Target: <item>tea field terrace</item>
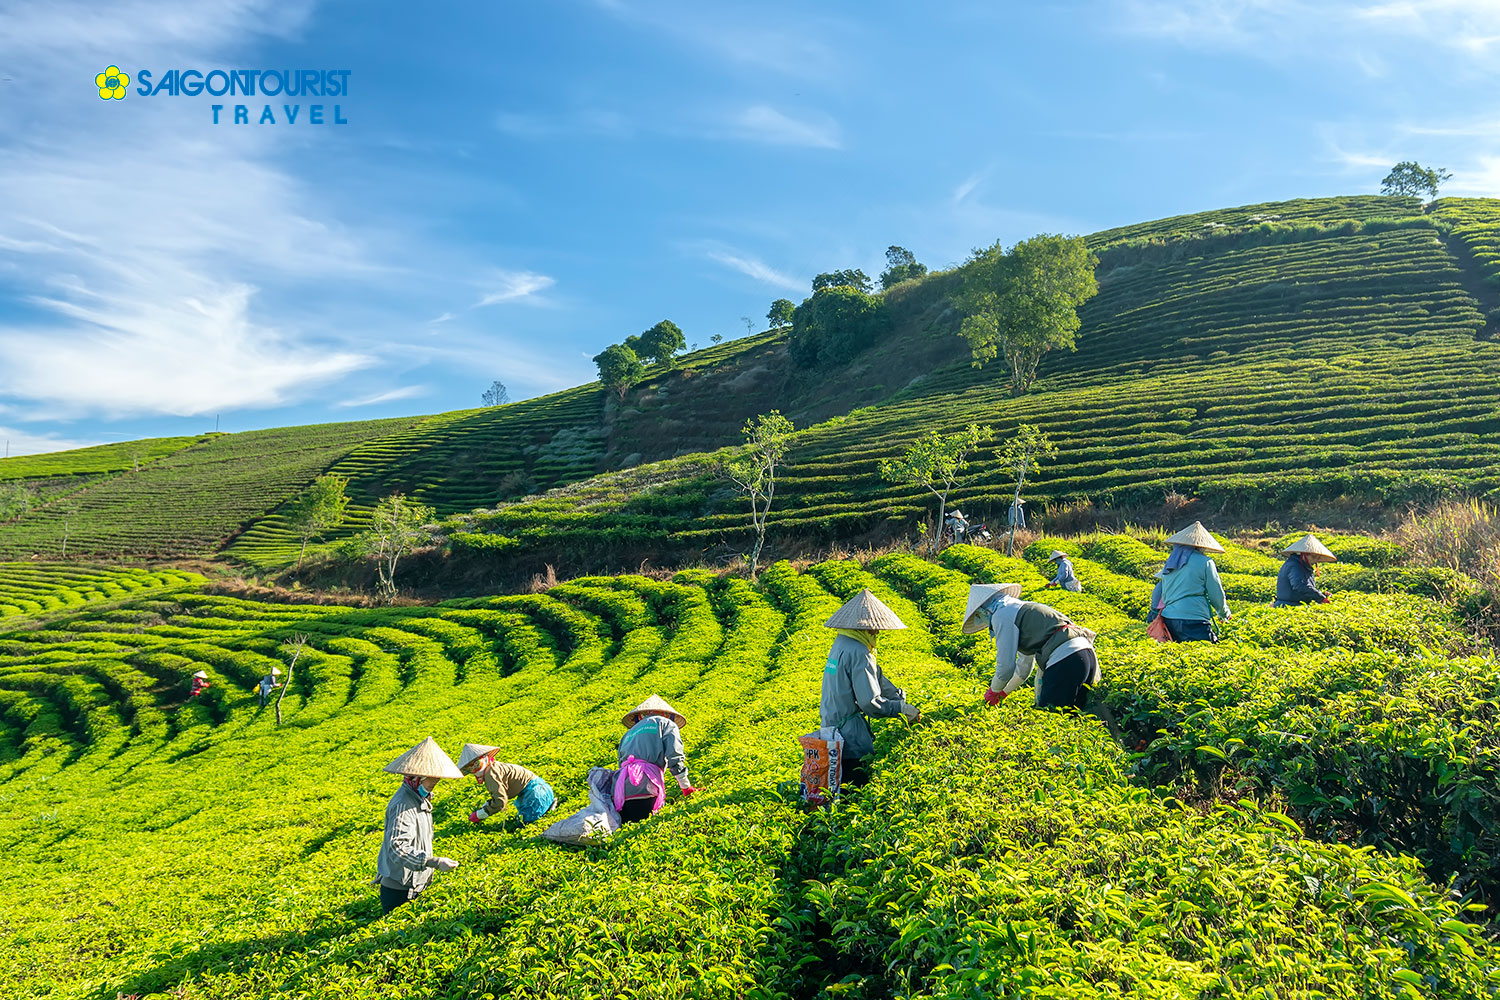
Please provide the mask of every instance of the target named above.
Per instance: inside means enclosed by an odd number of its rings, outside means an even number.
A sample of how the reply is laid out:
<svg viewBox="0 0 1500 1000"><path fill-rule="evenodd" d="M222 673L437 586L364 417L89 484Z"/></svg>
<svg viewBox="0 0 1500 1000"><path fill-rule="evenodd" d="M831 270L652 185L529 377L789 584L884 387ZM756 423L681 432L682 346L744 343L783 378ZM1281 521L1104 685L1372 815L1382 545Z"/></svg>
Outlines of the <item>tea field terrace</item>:
<svg viewBox="0 0 1500 1000"><path fill-rule="evenodd" d="M956 546L939 565L907 555L768 570L759 585L697 571L667 582L631 577L577 579L537 594L378 610L250 602L188 590L56 617L37 630L0 635L1 779L27 805L0 818L13 876L0 993L88 998L157 993L199 998L260 996L791 997L831 988L855 995L965 996L1003 991L1088 997L1330 995L1488 997L1500 976L1476 914L1448 896L1492 877L1492 845L1481 836L1456 855L1399 856L1366 799L1275 805L1328 756L1357 751L1364 734L1324 724L1329 705L1412 713L1427 728L1403 742L1389 782L1429 775L1421 816L1468 831L1472 819L1496 829L1491 712L1497 675L1494 661L1417 650L1459 638L1444 609L1419 598L1341 590L1329 606L1273 611L1238 597L1227 643L1160 650L1124 608L1163 553L1136 539L1076 539L1082 578L1100 593L1045 595L1100 636L1105 688L1141 752L1125 752L1095 719L1032 712L1025 688L993 711L976 704L990 665L985 640L957 630L969 580L1013 579L1040 596L1036 562ZM686 713L689 763L701 793L599 847L567 850L495 821L474 829L464 817L482 795L465 781L441 785L436 795L437 850L462 862L417 901L382 920L369 881L391 778L379 767L429 732L450 750L479 739L548 776L568 810L582 802L585 768L610 761L623 712L654 691ZM923 727L877 722L877 778L829 814L803 815L776 788L798 772L796 736L814 727L829 613L868 585L913 628L881 639L880 662L930 718ZM309 637L276 726L250 690L294 634ZM1235 587L1267 587L1275 561L1235 547L1221 562ZM184 699L190 673L203 669L214 684L203 698ZM1380 781L1374 753L1359 781Z"/></svg>

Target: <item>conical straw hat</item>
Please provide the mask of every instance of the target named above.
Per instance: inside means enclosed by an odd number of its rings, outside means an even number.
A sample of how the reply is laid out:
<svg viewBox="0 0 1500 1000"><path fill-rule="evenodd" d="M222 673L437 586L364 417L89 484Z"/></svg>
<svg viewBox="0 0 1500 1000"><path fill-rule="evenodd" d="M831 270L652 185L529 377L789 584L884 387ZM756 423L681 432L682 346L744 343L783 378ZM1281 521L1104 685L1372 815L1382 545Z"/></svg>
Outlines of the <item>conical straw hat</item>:
<svg viewBox="0 0 1500 1000"><path fill-rule="evenodd" d="M427 777L447 779L461 778L462 774L433 738L429 737L400 756L383 769L387 772L416 777Z"/></svg>
<svg viewBox="0 0 1500 1000"><path fill-rule="evenodd" d="M1337 562L1337 557L1310 532L1294 543L1281 550L1281 554L1299 554L1307 556L1311 560L1319 562Z"/></svg>
<svg viewBox="0 0 1500 1000"><path fill-rule="evenodd" d="M1000 584L976 584L970 586L962 627L963 633L970 634L980 631L984 626L976 621L976 612L997 593L1002 593L1014 599L1019 599L1022 589L1021 585L1014 583L1002 583Z"/></svg>
<svg viewBox="0 0 1500 1000"><path fill-rule="evenodd" d="M826 628L874 631L902 630L907 628L895 613L885 605L868 589L864 589L843 605L825 624Z"/></svg>
<svg viewBox="0 0 1500 1000"><path fill-rule="evenodd" d="M1207 552L1224 553L1225 549L1213 537L1200 521L1196 521L1191 525L1166 539L1168 544L1195 547Z"/></svg>
<svg viewBox="0 0 1500 1000"><path fill-rule="evenodd" d="M282 672L280 668L276 666L271 667L270 675L275 676L280 675Z"/></svg>
<svg viewBox="0 0 1500 1000"><path fill-rule="evenodd" d="M1048 561L1054 561L1067 558L1066 554L1058 550L1053 550L1048 557Z"/></svg>
<svg viewBox="0 0 1500 1000"><path fill-rule="evenodd" d="M486 755L497 751L498 747L470 743L466 743L463 748L457 765L460 771L467 773L468 766Z"/></svg>
<svg viewBox="0 0 1500 1000"><path fill-rule="evenodd" d="M208 674L203 670L199 670L192 675L193 677L201 679L208 679Z"/></svg>
<svg viewBox="0 0 1500 1000"><path fill-rule="evenodd" d="M658 695L653 694L634 709L626 713L622 720L623 725L629 728L639 721L638 714L648 712L661 712L670 715L679 727L685 726L686 718Z"/></svg>

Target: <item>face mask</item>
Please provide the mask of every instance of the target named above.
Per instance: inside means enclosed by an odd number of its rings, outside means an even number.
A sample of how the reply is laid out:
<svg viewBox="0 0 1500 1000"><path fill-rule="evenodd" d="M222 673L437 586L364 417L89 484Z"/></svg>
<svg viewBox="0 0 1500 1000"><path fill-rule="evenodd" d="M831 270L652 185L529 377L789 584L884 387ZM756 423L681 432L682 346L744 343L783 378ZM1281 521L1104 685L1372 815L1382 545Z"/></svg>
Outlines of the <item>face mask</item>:
<svg viewBox="0 0 1500 1000"><path fill-rule="evenodd" d="M417 794L424 799L430 797L430 789L419 783L416 787Z"/></svg>

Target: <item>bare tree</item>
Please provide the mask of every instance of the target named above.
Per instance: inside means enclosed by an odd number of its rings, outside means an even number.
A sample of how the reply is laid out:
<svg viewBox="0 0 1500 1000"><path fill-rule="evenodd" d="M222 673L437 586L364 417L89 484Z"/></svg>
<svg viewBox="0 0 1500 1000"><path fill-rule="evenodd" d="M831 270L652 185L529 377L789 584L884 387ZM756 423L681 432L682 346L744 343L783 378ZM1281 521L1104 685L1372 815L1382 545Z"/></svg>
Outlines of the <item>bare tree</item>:
<svg viewBox="0 0 1500 1000"><path fill-rule="evenodd" d="M751 580L755 580L758 570L758 562L764 543L768 515L774 495L777 469L784 462L794 428L792 422L774 409L749 421L743 427L749 449L744 458L724 464L720 473L732 481L750 501L753 526L756 532L756 540L749 559Z"/></svg>
<svg viewBox="0 0 1500 1000"><path fill-rule="evenodd" d="M488 389L482 393L482 401L484 406L491 407L502 405L508 402L510 398L507 387L500 380L495 380Z"/></svg>
<svg viewBox="0 0 1500 1000"><path fill-rule="evenodd" d="M291 685L296 664L308 641L308 636L304 634L297 634L281 643L283 651L290 654L290 661L286 676L275 704L275 722L278 727L282 721L281 703Z"/></svg>

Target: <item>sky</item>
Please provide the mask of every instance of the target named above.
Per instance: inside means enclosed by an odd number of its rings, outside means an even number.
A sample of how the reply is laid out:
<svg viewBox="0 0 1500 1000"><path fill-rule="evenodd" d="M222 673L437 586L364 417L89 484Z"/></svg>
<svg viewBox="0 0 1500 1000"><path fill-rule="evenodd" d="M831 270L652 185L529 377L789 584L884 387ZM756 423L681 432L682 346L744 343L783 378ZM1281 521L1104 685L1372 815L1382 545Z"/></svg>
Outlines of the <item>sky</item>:
<svg viewBox="0 0 1500 1000"><path fill-rule="evenodd" d="M878 275L887 245L901 244L933 269L961 263L974 248L1048 232L1079 233L1194 211L1280 199L1374 192L1391 165L1406 158L1453 171L1443 194L1500 196L1500 2L1492 0L1072 0L974 3L581 0L423 5L372 0L118 0L110 4L0 0L0 435L12 456L135 438L441 412L474 406L496 378L519 400L592 380L592 355L669 317L694 345L762 329L771 300L805 298L814 273L853 266ZM347 70L347 93L334 97L140 95L141 74L215 70ZM94 78L111 65L132 77L123 99L101 100Z"/></svg>

